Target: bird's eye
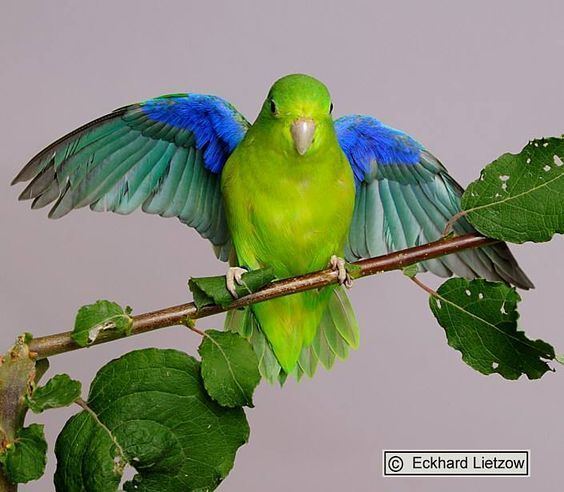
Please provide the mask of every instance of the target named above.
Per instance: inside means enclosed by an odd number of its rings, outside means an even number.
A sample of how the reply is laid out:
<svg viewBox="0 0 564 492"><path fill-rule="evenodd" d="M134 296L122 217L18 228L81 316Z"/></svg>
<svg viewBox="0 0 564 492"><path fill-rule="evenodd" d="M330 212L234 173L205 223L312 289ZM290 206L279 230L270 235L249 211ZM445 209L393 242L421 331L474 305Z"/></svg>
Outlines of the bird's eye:
<svg viewBox="0 0 564 492"><path fill-rule="evenodd" d="M334 107L332 102L331 101L329 113L332 114L333 110Z"/></svg>
<svg viewBox="0 0 564 492"><path fill-rule="evenodd" d="M275 103L273 99L271 99L270 102L270 107L272 114L276 114L277 112L276 104Z"/></svg>

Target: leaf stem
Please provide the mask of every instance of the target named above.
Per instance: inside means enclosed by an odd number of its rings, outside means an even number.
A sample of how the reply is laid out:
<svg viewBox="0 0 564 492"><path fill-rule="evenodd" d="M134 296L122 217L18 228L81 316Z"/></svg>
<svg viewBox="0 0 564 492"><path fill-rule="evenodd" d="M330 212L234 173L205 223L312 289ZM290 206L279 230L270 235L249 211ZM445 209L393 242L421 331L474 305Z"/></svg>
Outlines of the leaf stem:
<svg viewBox="0 0 564 492"><path fill-rule="evenodd" d="M207 306L198 310L192 302L134 316L130 334L139 334L170 326L187 325L187 321L207 317L229 310L243 307L275 298L309 290L321 288L338 282L337 272L331 269L319 271L275 282L258 291L233 301L226 309L219 306ZM382 256L362 260L352 263L358 268L355 278L364 277L388 271L397 270L419 262L469 249L492 245L500 241L484 237L477 233L459 236L451 236L423 245L410 248ZM41 359L82 348L71 337L70 331L35 338L29 343L30 351L37 353L37 358ZM103 343L122 338L127 335L120 333L102 332L92 345ZM193 331L203 334L194 327L188 327Z"/></svg>
<svg viewBox="0 0 564 492"><path fill-rule="evenodd" d="M454 225L458 220L467 215L467 211L462 210L451 217L446 224L445 227L443 231L443 236L448 236L452 230Z"/></svg>
<svg viewBox="0 0 564 492"><path fill-rule="evenodd" d="M183 324L190 330L194 332L203 337L207 336L205 332L197 328L196 328L194 320L190 318L186 318L186 319Z"/></svg>
<svg viewBox="0 0 564 492"><path fill-rule="evenodd" d="M430 295L434 297L438 297L438 293L436 291L429 287L420 280L415 276L414 277L410 277L411 282L412 281L422 289L428 293Z"/></svg>

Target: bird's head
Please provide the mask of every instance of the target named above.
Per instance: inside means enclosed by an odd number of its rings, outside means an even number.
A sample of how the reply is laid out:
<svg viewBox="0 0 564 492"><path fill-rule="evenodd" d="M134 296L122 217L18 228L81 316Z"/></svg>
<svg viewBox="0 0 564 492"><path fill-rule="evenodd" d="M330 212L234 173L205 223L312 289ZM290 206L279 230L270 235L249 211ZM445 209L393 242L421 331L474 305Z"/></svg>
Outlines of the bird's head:
<svg viewBox="0 0 564 492"><path fill-rule="evenodd" d="M331 114L333 106L329 92L325 85L311 76L300 74L292 74L284 77L276 81L271 88L261 110L257 121L266 126L270 132L275 132L276 136L288 152L297 152L298 155L302 156L312 152L322 143L323 136L328 131L332 132L333 126Z"/></svg>

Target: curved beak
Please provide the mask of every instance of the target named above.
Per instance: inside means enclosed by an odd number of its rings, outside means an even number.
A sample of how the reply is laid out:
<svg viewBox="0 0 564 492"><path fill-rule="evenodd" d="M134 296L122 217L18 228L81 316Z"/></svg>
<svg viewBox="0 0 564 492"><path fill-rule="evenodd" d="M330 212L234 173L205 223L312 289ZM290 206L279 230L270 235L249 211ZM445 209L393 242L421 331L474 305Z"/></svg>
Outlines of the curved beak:
<svg viewBox="0 0 564 492"><path fill-rule="evenodd" d="M299 118L292 123L291 129L291 133L296 150L300 155L304 155L310 147L313 141L315 130L315 122L310 118Z"/></svg>

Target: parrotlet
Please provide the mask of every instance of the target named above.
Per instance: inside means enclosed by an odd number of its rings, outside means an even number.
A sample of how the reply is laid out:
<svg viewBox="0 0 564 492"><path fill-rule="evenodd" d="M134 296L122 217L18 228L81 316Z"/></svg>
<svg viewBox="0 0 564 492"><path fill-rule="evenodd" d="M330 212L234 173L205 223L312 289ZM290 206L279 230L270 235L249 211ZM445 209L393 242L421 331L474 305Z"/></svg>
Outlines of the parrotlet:
<svg viewBox="0 0 564 492"><path fill-rule="evenodd" d="M48 216L58 219L74 209L88 206L93 210L128 214L139 208L148 213L177 218L211 241L219 259L230 262L227 285L232 294L244 271L269 266L280 279L331 267L338 271L340 284L349 284L345 261L381 255L439 239L449 219L460 211L461 188L442 165L424 146L402 131L389 127L370 115L350 115L334 119L332 97L324 84L309 75L293 74L274 82L253 125L230 104L217 96L184 93L163 96L122 107L75 130L42 150L18 174L13 183L29 181L19 199L32 200L33 209L53 204ZM226 327L247 337L256 349L262 374L270 380L283 380L288 374L313 375L319 363L329 369L337 358L346 358L349 348L359 346L358 323L342 285L304 292L263 302L228 314ZM505 244L501 243L422 262L418 269L444 277L455 275L506 282L525 289L533 286ZM452 227L457 235L475 231L463 216Z"/></svg>

